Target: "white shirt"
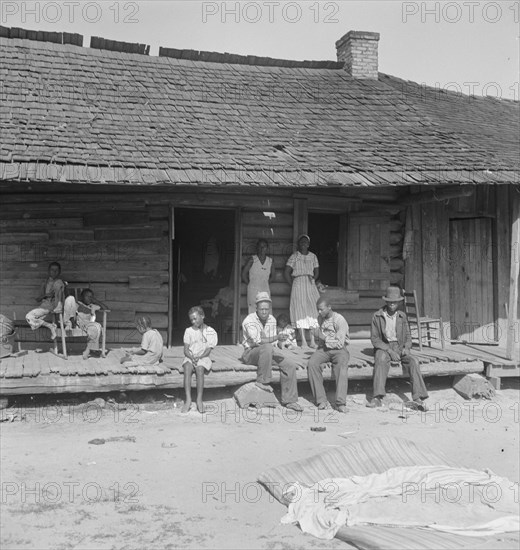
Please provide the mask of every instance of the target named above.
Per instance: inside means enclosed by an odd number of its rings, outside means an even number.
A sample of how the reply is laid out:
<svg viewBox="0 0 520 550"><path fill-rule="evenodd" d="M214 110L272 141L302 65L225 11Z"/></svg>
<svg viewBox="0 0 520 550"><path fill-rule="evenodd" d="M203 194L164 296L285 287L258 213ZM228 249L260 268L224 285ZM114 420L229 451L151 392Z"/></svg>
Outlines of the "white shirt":
<svg viewBox="0 0 520 550"><path fill-rule="evenodd" d="M259 345L260 345L262 337L271 338L277 335L277 325L275 317L270 314L264 326L255 312L248 315L244 320L242 324L244 338L243 343L245 349L250 349Z"/></svg>
<svg viewBox="0 0 520 550"><path fill-rule="evenodd" d="M383 309L383 313L385 320L385 334L388 342L397 342L396 327L397 314L395 313L391 316Z"/></svg>

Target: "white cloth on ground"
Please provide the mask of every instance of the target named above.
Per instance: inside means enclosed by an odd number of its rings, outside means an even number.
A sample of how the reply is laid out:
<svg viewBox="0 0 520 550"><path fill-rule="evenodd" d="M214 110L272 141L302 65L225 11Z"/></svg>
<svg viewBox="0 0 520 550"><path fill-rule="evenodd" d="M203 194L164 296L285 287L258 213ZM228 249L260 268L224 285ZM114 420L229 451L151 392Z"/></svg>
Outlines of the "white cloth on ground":
<svg viewBox="0 0 520 550"><path fill-rule="evenodd" d="M520 527L519 509L517 499L517 485L488 471L481 471L443 466L416 466L392 468L380 474L325 479L310 487L295 483L286 491L292 494L288 512L282 519L282 523L299 523L302 530L317 537L330 540L342 526L369 525L378 525L425 528L471 536L486 536L505 532L518 531Z"/></svg>

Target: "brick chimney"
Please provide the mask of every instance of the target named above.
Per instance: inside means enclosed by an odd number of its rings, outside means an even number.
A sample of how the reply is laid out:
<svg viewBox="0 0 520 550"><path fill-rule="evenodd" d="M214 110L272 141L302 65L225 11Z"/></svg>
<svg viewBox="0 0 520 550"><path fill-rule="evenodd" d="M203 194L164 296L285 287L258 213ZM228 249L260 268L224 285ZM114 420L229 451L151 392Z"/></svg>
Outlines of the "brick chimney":
<svg viewBox="0 0 520 550"><path fill-rule="evenodd" d="M336 42L337 56L338 61L343 61L345 70L352 76L359 79L378 79L378 42L380 37L380 33L360 31L350 31Z"/></svg>

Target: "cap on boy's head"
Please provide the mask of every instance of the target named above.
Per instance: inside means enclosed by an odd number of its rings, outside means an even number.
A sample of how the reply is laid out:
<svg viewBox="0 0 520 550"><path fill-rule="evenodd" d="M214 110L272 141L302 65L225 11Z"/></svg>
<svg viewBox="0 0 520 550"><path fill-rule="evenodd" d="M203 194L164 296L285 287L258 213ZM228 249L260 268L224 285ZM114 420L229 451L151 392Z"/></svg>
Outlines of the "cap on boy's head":
<svg viewBox="0 0 520 550"><path fill-rule="evenodd" d="M262 291L263 292L258 292L256 296L255 303L257 304L261 302L266 302L266 301L271 303L272 301L268 292Z"/></svg>
<svg viewBox="0 0 520 550"><path fill-rule="evenodd" d="M401 294L401 289L398 287L393 286L389 286L386 292L386 296L383 296L382 299L387 302L395 302L404 300L404 298Z"/></svg>

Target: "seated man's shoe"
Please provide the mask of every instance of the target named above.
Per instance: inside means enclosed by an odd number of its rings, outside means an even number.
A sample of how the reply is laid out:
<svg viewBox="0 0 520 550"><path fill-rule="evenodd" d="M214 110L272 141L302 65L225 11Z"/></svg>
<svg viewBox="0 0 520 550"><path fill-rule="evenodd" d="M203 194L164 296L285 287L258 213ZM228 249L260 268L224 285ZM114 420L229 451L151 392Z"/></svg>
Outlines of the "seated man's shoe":
<svg viewBox="0 0 520 550"><path fill-rule="evenodd" d="M405 407L409 409L423 412L427 412L427 408L422 399L421 400L420 398L415 400L406 402L404 404Z"/></svg>
<svg viewBox="0 0 520 550"><path fill-rule="evenodd" d="M374 397L366 406L369 408L378 408L383 406L383 403L381 398L379 397Z"/></svg>
<svg viewBox="0 0 520 550"><path fill-rule="evenodd" d="M345 406L347 405L340 405L338 406L337 407L337 411L341 413L345 414L349 412L349 409Z"/></svg>
<svg viewBox="0 0 520 550"><path fill-rule="evenodd" d="M294 403L288 403L284 405L285 407L286 408L297 412L301 412L303 411L303 407L298 403L296 402L292 402Z"/></svg>
<svg viewBox="0 0 520 550"><path fill-rule="evenodd" d="M264 391L271 392L272 394L273 390L271 386L257 381L258 382L255 382L256 387L263 390Z"/></svg>
<svg viewBox="0 0 520 550"><path fill-rule="evenodd" d="M90 354L90 350L88 349L84 351L82 355L83 359L83 360L87 360L89 358Z"/></svg>

